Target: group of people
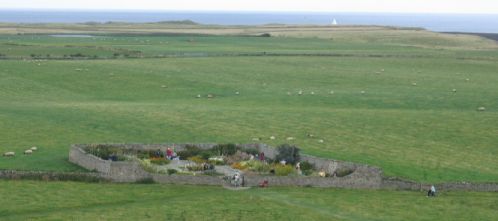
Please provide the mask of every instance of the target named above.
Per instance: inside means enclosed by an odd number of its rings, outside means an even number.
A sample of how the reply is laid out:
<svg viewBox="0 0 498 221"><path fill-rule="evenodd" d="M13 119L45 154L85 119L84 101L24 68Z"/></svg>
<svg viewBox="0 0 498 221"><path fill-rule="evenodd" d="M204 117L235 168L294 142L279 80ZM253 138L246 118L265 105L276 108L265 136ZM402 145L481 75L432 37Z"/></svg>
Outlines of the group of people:
<svg viewBox="0 0 498 221"><path fill-rule="evenodd" d="M176 152L171 148L167 148L166 153L164 157L169 160L173 160L178 159L180 158L178 157ZM156 153L154 153L155 157L159 157L158 158L163 156L163 154L159 148L158 150L154 152Z"/></svg>

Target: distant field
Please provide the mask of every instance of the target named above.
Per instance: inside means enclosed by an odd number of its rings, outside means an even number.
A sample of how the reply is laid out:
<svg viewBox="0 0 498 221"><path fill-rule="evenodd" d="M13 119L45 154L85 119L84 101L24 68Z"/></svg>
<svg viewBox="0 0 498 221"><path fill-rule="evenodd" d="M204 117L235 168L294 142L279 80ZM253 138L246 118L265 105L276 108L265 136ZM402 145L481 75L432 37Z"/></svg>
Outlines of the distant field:
<svg viewBox="0 0 498 221"><path fill-rule="evenodd" d="M0 37L1 53L10 59L1 61L0 80L0 151L15 150L20 153L26 146L38 145L43 150L32 157L20 156L14 159L0 158L0 168L55 170L79 170L67 162L67 149L71 143L124 142L150 143L165 142L250 142L255 137L262 137L264 142L274 145L284 143L286 137L293 136L305 152L322 156L371 164L383 168L386 174L429 182L466 180L475 181L498 181L498 163L497 159L498 129L497 50L493 49L430 49L432 42L426 42L424 47L390 45L390 39L380 38L370 43L339 41L309 38L226 37L222 36L200 37L177 36L155 37L131 37L61 38L46 36L19 36L5 35ZM201 53L201 57L190 54L177 58L126 59L123 55L115 59L103 59L115 52L127 50L153 57L160 54ZM31 53L45 55L52 59L69 54L97 55L97 59L55 60L31 60ZM208 53L248 53L269 52L279 56L215 56ZM195 99L197 93L205 96L209 93L216 94L216 99ZM306 133L314 133L318 138L308 139ZM488 108L484 113L475 111L481 106ZM303 90L306 95L298 96L298 90ZM272 135L278 138L275 142L268 139ZM324 145L316 142L320 138L325 140ZM312 56L299 56L305 52ZM413 43L409 38L404 44ZM328 53L336 55L317 56Z"/></svg>
<svg viewBox="0 0 498 221"><path fill-rule="evenodd" d="M128 184L89 184L65 182L0 181L0 220L9 220L446 220L450 221L461 220L496 220L498 207L498 198L496 193L447 192L436 198L426 198L422 192L405 192L304 188L286 188L252 189L245 191L231 191L216 187Z"/></svg>

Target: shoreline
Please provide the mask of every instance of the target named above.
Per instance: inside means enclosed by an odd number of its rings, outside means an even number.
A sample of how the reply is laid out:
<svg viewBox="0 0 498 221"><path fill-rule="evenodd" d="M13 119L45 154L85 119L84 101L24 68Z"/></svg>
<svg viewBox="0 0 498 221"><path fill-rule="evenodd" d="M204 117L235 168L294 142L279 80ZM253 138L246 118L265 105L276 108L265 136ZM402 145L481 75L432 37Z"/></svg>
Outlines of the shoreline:
<svg viewBox="0 0 498 221"><path fill-rule="evenodd" d="M482 37L493 40L497 42L498 42L498 33L486 33L468 32L439 32L442 33L447 34L464 35L474 35Z"/></svg>

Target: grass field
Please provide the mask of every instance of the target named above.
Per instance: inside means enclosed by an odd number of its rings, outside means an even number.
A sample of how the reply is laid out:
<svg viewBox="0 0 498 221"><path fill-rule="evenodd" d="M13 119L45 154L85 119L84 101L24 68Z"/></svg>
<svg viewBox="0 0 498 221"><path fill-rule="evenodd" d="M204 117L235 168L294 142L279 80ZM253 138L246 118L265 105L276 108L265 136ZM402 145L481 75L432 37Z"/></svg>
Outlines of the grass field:
<svg viewBox="0 0 498 221"><path fill-rule="evenodd" d="M63 182L0 181L0 220L9 220L449 220L496 220L498 208L498 198L495 193L447 192L436 198L427 198L421 192L404 192L302 188L285 188L253 189L246 191L232 191L217 187L184 186L128 184L91 184Z"/></svg>
<svg viewBox="0 0 498 221"><path fill-rule="evenodd" d="M191 142L250 143L255 136L272 145L286 143L286 137L296 137L294 143L306 153L324 157L370 164L382 168L386 176L396 176L424 182L468 181L473 182L498 182L498 43L474 36L440 34L417 30L399 30L377 27L343 27L335 29L324 27L164 27L155 23L133 28L125 24L94 26L43 25L39 26L0 24L0 152L17 151L16 158L0 158L0 169L71 171L83 170L67 162L68 148L73 143L134 143ZM322 220L496 220L497 195L493 193L444 192L442 197L430 201L417 192L370 191L300 188L281 188L232 192L213 187L26 182L0 181L0 220L68 220L148 219L195 220L206 218L233 220L245 219ZM86 38L55 37L33 33L88 33L97 35ZM36 145L41 149L32 156L22 156L22 150ZM270 32L274 37L247 37ZM206 94L214 94L215 98L207 99ZM486 111L478 112L477 107L485 107ZM316 138L307 138L308 133L314 134ZM187 33L210 34L202 36ZM175 30L183 34L170 34Z"/></svg>

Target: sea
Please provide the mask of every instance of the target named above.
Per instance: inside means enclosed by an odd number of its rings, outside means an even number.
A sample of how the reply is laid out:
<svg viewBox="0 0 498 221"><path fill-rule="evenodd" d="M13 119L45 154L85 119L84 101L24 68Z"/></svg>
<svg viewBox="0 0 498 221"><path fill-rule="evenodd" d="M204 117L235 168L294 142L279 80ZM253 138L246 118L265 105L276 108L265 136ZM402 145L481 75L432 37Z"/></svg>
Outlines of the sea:
<svg viewBox="0 0 498 221"><path fill-rule="evenodd" d="M432 31L441 32L495 33L498 33L498 14L433 14L427 13L423 14L397 13L373 13L303 12L217 12L213 11L209 12L201 11L85 11L71 10L67 11L61 10L4 10L0 9L0 22L17 23L73 23L96 22L137 22L135 23L186 20L190 20L198 23L207 24L230 25L297 24L322 25L332 24L334 18L339 25L370 25L412 27L424 28Z"/></svg>

